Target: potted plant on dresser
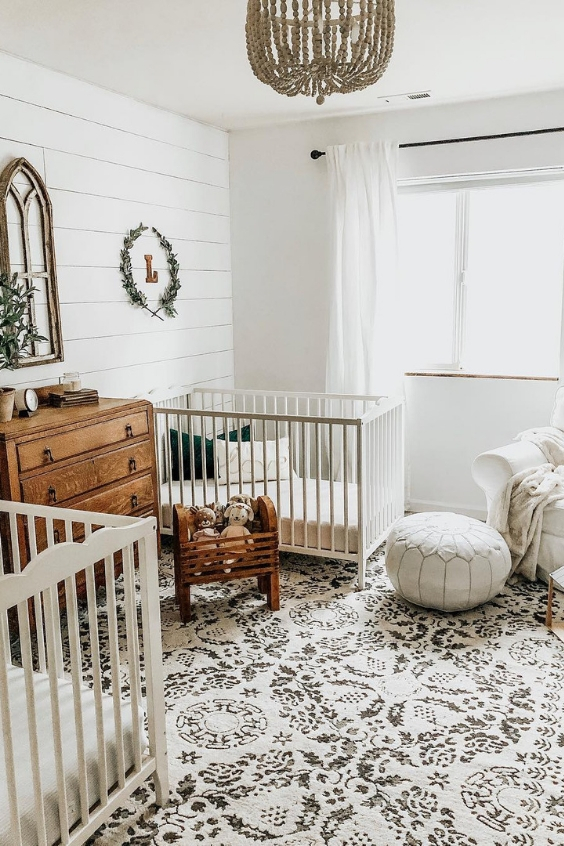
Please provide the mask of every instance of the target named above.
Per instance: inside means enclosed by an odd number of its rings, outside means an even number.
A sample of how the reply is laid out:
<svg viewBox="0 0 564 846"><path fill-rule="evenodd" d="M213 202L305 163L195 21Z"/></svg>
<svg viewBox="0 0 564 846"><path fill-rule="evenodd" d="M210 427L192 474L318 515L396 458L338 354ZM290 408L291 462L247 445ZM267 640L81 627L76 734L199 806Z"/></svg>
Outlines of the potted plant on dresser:
<svg viewBox="0 0 564 846"><path fill-rule="evenodd" d="M27 287L24 283L19 283L17 273L13 274L11 278L5 273L0 273L0 369L12 370L18 368L21 359L30 354L30 344L48 340L38 333L37 327L30 321L29 304L29 298L36 289ZM0 387L0 423L9 421L13 413L15 393L15 387Z"/></svg>

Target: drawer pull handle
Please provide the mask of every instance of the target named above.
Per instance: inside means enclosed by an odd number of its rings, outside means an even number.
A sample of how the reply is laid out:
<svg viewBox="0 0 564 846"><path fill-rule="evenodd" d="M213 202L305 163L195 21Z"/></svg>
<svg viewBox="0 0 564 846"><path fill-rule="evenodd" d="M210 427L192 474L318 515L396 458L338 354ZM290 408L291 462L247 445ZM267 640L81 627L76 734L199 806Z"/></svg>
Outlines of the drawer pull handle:
<svg viewBox="0 0 564 846"><path fill-rule="evenodd" d="M135 457L134 459L133 457L129 459L129 466L130 472L134 472L137 470Z"/></svg>
<svg viewBox="0 0 564 846"><path fill-rule="evenodd" d="M45 447L44 453L50 462L54 462L54 459L50 448L48 446L46 449Z"/></svg>
<svg viewBox="0 0 564 846"><path fill-rule="evenodd" d="M137 508L138 504L138 498L135 494L131 496L131 503L133 508Z"/></svg>
<svg viewBox="0 0 564 846"><path fill-rule="evenodd" d="M51 485L48 489L49 501L51 503L55 503L57 502L56 489L53 487Z"/></svg>
<svg viewBox="0 0 564 846"><path fill-rule="evenodd" d="M54 533L53 531L54 537L54 541L55 543L59 543L60 541L60 533L58 529L54 529Z"/></svg>
<svg viewBox="0 0 564 846"><path fill-rule="evenodd" d="M129 438L133 437L133 430L131 424L127 424L125 427L126 437Z"/></svg>

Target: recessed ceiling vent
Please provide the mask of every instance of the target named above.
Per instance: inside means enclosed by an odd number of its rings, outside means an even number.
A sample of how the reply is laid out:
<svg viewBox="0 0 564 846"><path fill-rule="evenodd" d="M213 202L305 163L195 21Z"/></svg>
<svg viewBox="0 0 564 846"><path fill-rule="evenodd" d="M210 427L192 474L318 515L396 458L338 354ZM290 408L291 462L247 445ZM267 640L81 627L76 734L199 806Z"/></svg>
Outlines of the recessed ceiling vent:
<svg viewBox="0 0 564 846"><path fill-rule="evenodd" d="M398 94L394 95L382 96L378 98L383 100L388 103L404 100L418 100L427 99L431 97L431 91L423 91L421 92L414 92Z"/></svg>

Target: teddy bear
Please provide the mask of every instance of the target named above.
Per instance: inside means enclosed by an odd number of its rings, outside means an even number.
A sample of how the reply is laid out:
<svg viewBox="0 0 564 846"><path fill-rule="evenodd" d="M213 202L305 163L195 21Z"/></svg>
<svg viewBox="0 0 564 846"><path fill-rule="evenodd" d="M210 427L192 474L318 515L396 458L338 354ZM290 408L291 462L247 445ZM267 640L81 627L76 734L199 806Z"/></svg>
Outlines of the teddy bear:
<svg viewBox="0 0 564 846"><path fill-rule="evenodd" d="M224 514L229 523L221 533L221 538L233 538L234 540L224 546L230 551L237 551L245 548L246 544L250 544L254 543L250 533L245 524L252 523L255 516L251 507L247 502L236 501L232 498L225 509ZM236 559L230 559L224 563L231 564Z"/></svg>
<svg viewBox="0 0 564 846"><path fill-rule="evenodd" d="M192 534L192 540L199 544L206 545L202 548L216 548L218 544L213 541L221 536L215 528L216 516L214 511L207 507L198 507L192 506L189 511L193 518L193 522L195 529ZM209 565L213 561L203 561L204 565ZM199 576L199 573L194 574Z"/></svg>
<svg viewBox="0 0 564 846"><path fill-rule="evenodd" d="M215 514L215 525L216 529L222 529L225 523L225 519L224 514L226 506L219 502L207 503L206 507L211 509Z"/></svg>

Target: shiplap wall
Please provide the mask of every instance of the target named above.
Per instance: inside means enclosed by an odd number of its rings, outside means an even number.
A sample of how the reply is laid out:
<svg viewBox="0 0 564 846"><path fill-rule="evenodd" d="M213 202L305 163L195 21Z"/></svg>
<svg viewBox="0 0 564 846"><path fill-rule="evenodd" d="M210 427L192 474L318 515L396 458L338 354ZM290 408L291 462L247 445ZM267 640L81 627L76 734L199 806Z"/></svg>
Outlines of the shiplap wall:
<svg viewBox="0 0 564 846"><path fill-rule="evenodd" d="M131 396L177 384L233 385L233 339L229 231L228 133L117 95L0 52L0 167L23 155L44 177L53 206L57 268L65 362L0 372L0 384L35 386L54 383L64 371L79 370L84 386L93 387L105 396ZM124 234L141 223L156 227L171 242L180 264L181 287L177 301L177 318L160 320L129 304L118 269ZM136 284L155 302L169 280L165 255L153 234L145 233L136 243L132 255ZM146 285L144 254L153 254L153 268L159 272L158 285Z"/></svg>

